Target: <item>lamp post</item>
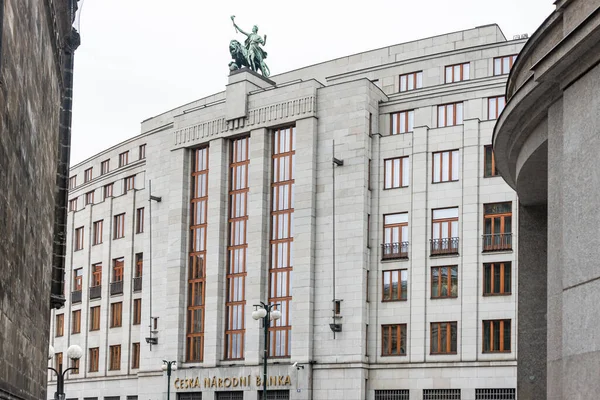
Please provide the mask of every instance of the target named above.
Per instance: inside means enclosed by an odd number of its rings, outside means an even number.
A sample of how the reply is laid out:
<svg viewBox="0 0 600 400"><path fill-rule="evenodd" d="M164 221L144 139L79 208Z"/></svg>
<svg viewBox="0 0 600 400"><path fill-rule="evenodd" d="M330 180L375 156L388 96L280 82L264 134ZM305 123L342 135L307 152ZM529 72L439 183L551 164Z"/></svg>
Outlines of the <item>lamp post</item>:
<svg viewBox="0 0 600 400"><path fill-rule="evenodd" d="M56 368L48 367L48 369L54 371L57 376L57 389L55 393L54 400L64 400L66 396L64 392L64 381L66 372L72 370L79 369L74 367L68 368L63 371L62 368L62 364L60 364L57 372ZM71 345L67 350L67 355L69 359L74 360L78 360L83 356L83 351L80 346L76 345ZM53 348L50 344L48 358L49 360L53 358L55 353Z"/></svg>
<svg viewBox="0 0 600 400"><path fill-rule="evenodd" d="M170 383L171 373L172 371L177 369L176 362L177 361L169 361L163 360L162 370L167 372L168 383L167 388L167 400L170 400Z"/></svg>
<svg viewBox="0 0 600 400"><path fill-rule="evenodd" d="M266 386L267 378L268 340L269 337L268 332L271 319L275 321L281 318L281 312L275 308L280 304L266 304L261 301L259 305L254 305L255 309L252 313L252 318L255 320L263 319L264 339L263 371L263 391L262 400L267 400L267 390Z"/></svg>

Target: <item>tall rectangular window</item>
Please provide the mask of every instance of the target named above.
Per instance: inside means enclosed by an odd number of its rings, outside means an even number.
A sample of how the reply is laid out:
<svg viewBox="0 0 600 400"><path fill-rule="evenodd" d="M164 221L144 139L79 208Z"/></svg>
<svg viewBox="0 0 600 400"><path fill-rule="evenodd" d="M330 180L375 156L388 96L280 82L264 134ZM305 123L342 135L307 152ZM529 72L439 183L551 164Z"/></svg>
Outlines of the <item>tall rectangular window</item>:
<svg viewBox="0 0 600 400"><path fill-rule="evenodd" d="M465 63L447 66L445 68L445 83L450 83L462 81L470 79L470 63Z"/></svg>
<svg viewBox="0 0 600 400"><path fill-rule="evenodd" d="M113 189L114 185L115 184L111 183L106 185L103 187L103 196L104 200L113 196Z"/></svg>
<svg viewBox="0 0 600 400"><path fill-rule="evenodd" d="M409 184L409 156L384 160L384 189L390 189L403 187L407 187Z"/></svg>
<svg viewBox="0 0 600 400"><path fill-rule="evenodd" d="M114 216L113 237L113 239L116 239L123 238L125 233L125 213L124 213Z"/></svg>
<svg viewBox="0 0 600 400"><path fill-rule="evenodd" d="M135 258L135 272L134 277L137 278L142 277L143 273L143 253L136 253Z"/></svg>
<svg viewBox="0 0 600 400"><path fill-rule="evenodd" d="M110 358L109 365L109 370L120 370L121 352L121 346L119 345L113 345L109 347Z"/></svg>
<svg viewBox="0 0 600 400"><path fill-rule="evenodd" d="M390 114L391 116L390 133L391 135L402 134L413 131L414 125L414 110L409 110Z"/></svg>
<svg viewBox="0 0 600 400"><path fill-rule="evenodd" d="M56 317L56 321L55 326L56 330L55 335L56 337L60 337L64 335L64 314L57 314Z"/></svg>
<svg viewBox="0 0 600 400"><path fill-rule="evenodd" d="M406 324L396 324L392 325L382 325L382 356L401 356L406 355L406 336L407 328Z"/></svg>
<svg viewBox="0 0 600 400"><path fill-rule="evenodd" d="M508 74L514 63L518 55L508 55L510 56L505 56L494 58L494 75L499 75Z"/></svg>
<svg viewBox="0 0 600 400"><path fill-rule="evenodd" d="M81 291L82 289L82 284L83 270L82 268L78 268L74 270L74 274L73 291Z"/></svg>
<svg viewBox="0 0 600 400"><path fill-rule="evenodd" d="M135 189L135 175L131 176L124 178L124 193L126 193L131 190Z"/></svg>
<svg viewBox="0 0 600 400"><path fill-rule="evenodd" d="M511 352L511 322L510 318L505 320L483 320L483 353L506 352Z"/></svg>
<svg viewBox="0 0 600 400"><path fill-rule="evenodd" d="M384 242L382 245L382 259L408 258L408 213L384 214Z"/></svg>
<svg viewBox="0 0 600 400"><path fill-rule="evenodd" d="M511 295L511 262L498 262L494 263L484 263L484 274L483 295Z"/></svg>
<svg viewBox="0 0 600 400"><path fill-rule="evenodd" d="M207 222L206 216L208 197L208 163L209 151L206 147L195 150L192 172L192 190L191 209L192 219L190 228L191 232L191 248L188 275L188 296L187 319L186 350L186 360L190 362L199 362L203 361L205 291L205 269Z"/></svg>
<svg viewBox="0 0 600 400"><path fill-rule="evenodd" d="M140 343L138 342L134 342L133 344L132 342L132 346L131 363L132 361L131 368L134 369L138 369L140 364Z"/></svg>
<svg viewBox="0 0 600 400"><path fill-rule="evenodd" d="M100 328L100 306L96 306L94 307L90 307L90 329L88 330L92 331L99 330Z"/></svg>
<svg viewBox="0 0 600 400"><path fill-rule="evenodd" d="M400 92L412 90L422 88L422 71L416 71L418 72L413 72L406 74L400 75Z"/></svg>
<svg viewBox="0 0 600 400"><path fill-rule="evenodd" d="M437 152L433 153L433 158L432 179L433 183L437 183L453 181L457 181L459 178L459 150L451 150L449 151Z"/></svg>
<svg viewBox="0 0 600 400"><path fill-rule="evenodd" d="M72 311L71 332L73 334L77 334L81 332L81 310L74 310L76 311Z"/></svg>
<svg viewBox="0 0 600 400"><path fill-rule="evenodd" d="M99 366L99 348L97 347L95 348L90 348L89 351L89 372L98 372Z"/></svg>
<svg viewBox="0 0 600 400"><path fill-rule="evenodd" d="M69 372L72 374L78 374L79 372L79 359L71 359L71 368L75 368Z"/></svg>
<svg viewBox="0 0 600 400"><path fill-rule="evenodd" d="M431 255L436 255L453 254L458 253L459 238L458 235L458 207L453 208L437 209L432 210L432 228L431 251Z"/></svg>
<svg viewBox="0 0 600 400"><path fill-rule="evenodd" d="M438 127L442 127L453 126L463 124L463 102L454 103L442 105L438 106Z"/></svg>
<svg viewBox="0 0 600 400"><path fill-rule="evenodd" d="M458 289L458 265L452 266L431 267L431 298L435 299L442 298L453 298L457 297Z"/></svg>
<svg viewBox="0 0 600 400"><path fill-rule="evenodd" d="M271 253L269 273L269 304L278 303L282 316L279 320L273 322L269 330L270 340L269 357L289 357L291 353L291 303L292 299L291 286L291 280L293 268L293 222L295 171L295 156L296 132L295 127L277 129L273 136L273 169L271 213Z"/></svg>
<svg viewBox="0 0 600 400"><path fill-rule="evenodd" d="M84 198L85 205L92 204L94 204L94 191L90 191L90 192L85 193Z"/></svg>
<svg viewBox="0 0 600 400"><path fill-rule="evenodd" d="M393 270L383 271L383 278L382 283L383 287L382 300L383 302L390 301L399 301L407 299L407 272L406 268L401 270Z"/></svg>
<svg viewBox="0 0 600 400"><path fill-rule="evenodd" d="M62 371L63 363L63 354L62 352L59 352L55 353L55 369L58 371Z"/></svg>
<svg viewBox="0 0 600 400"><path fill-rule="evenodd" d="M82 250L84 246L84 226L75 229L75 250Z"/></svg>
<svg viewBox="0 0 600 400"><path fill-rule="evenodd" d="M111 321L110 326L111 328L116 327L121 327L122 325L122 302L117 302L115 303L111 303Z"/></svg>
<svg viewBox="0 0 600 400"><path fill-rule="evenodd" d="M491 251L512 250L512 202L504 202L500 203L484 204L484 224L483 247L483 251Z"/></svg>
<svg viewBox="0 0 600 400"><path fill-rule="evenodd" d="M249 138L245 137L231 141L230 175L229 192L229 226L228 261L226 273L227 286L226 303L225 350L225 359L243 359L244 355L245 319L244 321L246 300L245 294L246 261L247 247L246 226L248 218L247 209L248 192L249 146Z"/></svg>
<svg viewBox="0 0 600 400"><path fill-rule="evenodd" d="M106 160L101 162L101 175L103 175L109 172L110 170L110 165L109 167L110 160Z"/></svg>
<svg viewBox="0 0 600 400"><path fill-rule="evenodd" d="M431 335L430 348L430 354L456 354L457 350L457 322L436 322L430 324Z"/></svg>
<svg viewBox="0 0 600 400"><path fill-rule="evenodd" d="M506 100L505 96L497 96L488 98L488 119L490 120L497 119L503 110L506 104Z"/></svg>
<svg viewBox="0 0 600 400"><path fill-rule="evenodd" d="M139 325L141 322L141 304L142 300L140 299L134 299L133 310L133 319L132 324L135 325Z"/></svg>
<svg viewBox="0 0 600 400"><path fill-rule="evenodd" d="M76 180L77 176L76 175L69 178L69 189L74 189L76 186Z"/></svg>
<svg viewBox="0 0 600 400"><path fill-rule="evenodd" d="M499 176L497 171L495 162L495 158L492 145L485 145L484 148L484 177L490 177Z"/></svg>
<svg viewBox="0 0 600 400"><path fill-rule="evenodd" d="M128 164L128 159L129 151L124 152L119 154L119 168Z"/></svg>
<svg viewBox="0 0 600 400"><path fill-rule="evenodd" d="M142 207L143 208L138 208L136 211L136 233L143 233L144 231L144 208Z"/></svg>
<svg viewBox="0 0 600 400"><path fill-rule="evenodd" d="M102 243L103 239L102 237L103 231L103 220L98 220L100 221L95 221L93 224L93 245L97 245Z"/></svg>
<svg viewBox="0 0 600 400"><path fill-rule="evenodd" d="M125 258L121 257L119 258L113 259L113 261L112 282L119 282L123 280L124 264L124 259Z"/></svg>
<svg viewBox="0 0 600 400"><path fill-rule="evenodd" d="M77 211L77 198L75 198L70 200L69 201L69 211Z"/></svg>
<svg viewBox="0 0 600 400"><path fill-rule="evenodd" d="M101 285L102 279L102 263L92 264L92 287L96 287Z"/></svg>
<svg viewBox="0 0 600 400"><path fill-rule="evenodd" d="M89 168L84 171L84 183L88 182L92 180L92 173L93 169L91 168Z"/></svg>
<svg viewBox="0 0 600 400"><path fill-rule="evenodd" d="M146 144L143 144L139 146L139 159L145 159L146 157Z"/></svg>

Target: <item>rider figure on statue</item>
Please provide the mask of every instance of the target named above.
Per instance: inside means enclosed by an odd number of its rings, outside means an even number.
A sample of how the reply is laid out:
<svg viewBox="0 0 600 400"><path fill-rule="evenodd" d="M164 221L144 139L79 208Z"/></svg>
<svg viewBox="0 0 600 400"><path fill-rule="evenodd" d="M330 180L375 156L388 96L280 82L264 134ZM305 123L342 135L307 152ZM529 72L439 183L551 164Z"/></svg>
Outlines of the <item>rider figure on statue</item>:
<svg viewBox="0 0 600 400"><path fill-rule="evenodd" d="M266 44L267 36L261 37L258 33L258 26L254 25L251 33L247 33L237 26L234 20L235 16L231 16L231 19L236 30L247 36L243 46L247 49L246 60L251 69L254 71L260 70L263 76L268 77L269 75L269 70L264 61L267 57L267 53L261 46Z"/></svg>

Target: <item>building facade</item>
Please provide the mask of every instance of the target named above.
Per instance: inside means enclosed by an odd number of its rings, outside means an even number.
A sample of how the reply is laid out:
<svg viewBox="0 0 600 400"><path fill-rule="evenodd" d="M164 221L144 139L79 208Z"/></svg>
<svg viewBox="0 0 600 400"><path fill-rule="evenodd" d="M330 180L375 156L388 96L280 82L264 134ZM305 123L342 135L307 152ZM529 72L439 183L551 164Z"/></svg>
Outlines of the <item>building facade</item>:
<svg viewBox="0 0 600 400"><path fill-rule="evenodd" d="M74 343L86 349L77 373L70 375L66 385L67 399L165 399L169 383L161 368L164 360L176 360L179 368L172 373L169 391L179 399L259 399L264 329L251 315L259 301L276 303L283 316L269 328L269 399L515 399L517 354L516 263L513 222L517 217L517 195L497 174L490 144L495 120L503 108L506 76L525 40L507 41L496 24L365 52L266 78L246 70L232 72L226 90L143 121L142 133L71 168L67 290L71 300L53 315L52 332L57 352Z"/></svg>

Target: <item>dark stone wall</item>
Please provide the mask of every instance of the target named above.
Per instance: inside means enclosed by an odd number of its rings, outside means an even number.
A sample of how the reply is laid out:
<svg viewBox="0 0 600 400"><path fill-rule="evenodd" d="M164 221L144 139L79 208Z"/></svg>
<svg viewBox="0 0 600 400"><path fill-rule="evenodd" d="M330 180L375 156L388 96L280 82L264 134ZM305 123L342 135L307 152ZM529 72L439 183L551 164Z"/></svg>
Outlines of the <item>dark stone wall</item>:
<svg viewBox="0 0 600 400"><path fill-rule="evenodd" d="M0 96L0 399L46 399L48 341L50 310L49 306L58 143L60 107L63 92L59 53L64 29L68 24L66 0L0 0Z"/></svg>

